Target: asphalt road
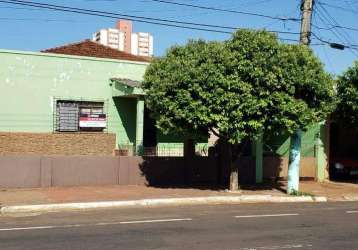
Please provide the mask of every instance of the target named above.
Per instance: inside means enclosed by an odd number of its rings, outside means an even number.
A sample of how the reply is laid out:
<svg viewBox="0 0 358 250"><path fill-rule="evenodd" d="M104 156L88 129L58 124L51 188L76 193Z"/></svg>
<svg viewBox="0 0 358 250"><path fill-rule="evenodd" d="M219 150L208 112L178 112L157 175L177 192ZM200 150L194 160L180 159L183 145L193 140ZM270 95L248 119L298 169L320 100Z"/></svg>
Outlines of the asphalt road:
<svg viewBox="0 0 358 250"><path fill-rule="evenodd" d="M128 209L70 213L58 213L24 217L0 217L0 250L17 249L35 250L48 249L54 250L61 249L185 249L240 249L244 250L265 249L358 249L358 202L336 202L338 203L292 204L259 204L172 207L160 208Z"/></svg>

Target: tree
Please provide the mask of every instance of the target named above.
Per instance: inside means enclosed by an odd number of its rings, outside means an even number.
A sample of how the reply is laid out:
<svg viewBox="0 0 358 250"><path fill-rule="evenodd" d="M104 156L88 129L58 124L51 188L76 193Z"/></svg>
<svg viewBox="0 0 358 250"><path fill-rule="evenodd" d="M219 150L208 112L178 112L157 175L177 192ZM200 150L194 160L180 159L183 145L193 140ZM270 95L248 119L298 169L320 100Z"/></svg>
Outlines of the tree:
<svg viewBox="0 0 358 250"><path fill-rule="evenodd" d="M303 45L283 45L281 55L279 56L284 74L283 74L281 83L286 86L287 92L280 95L286 99L279 107L277 112L279 112L278 119L281 119L280 125L283 125L283 130L287 131L291 136L291 141L289 161L288 180L288 185L287 192L292 193L297 192L299 188L299 171L301 144L302 130L306 130L310 126L316 123L326 120L329 114L333 111L335 103L335 94L333 86L333 81L331 76L325 72L324 67L320 60L316 57L311 49ZM273 119L277 119L274 115Z"/></svg>
<svg viewBox="0 0 358 250"><path fill-rule="evenodd" d="M277 47L275 42L267 43L258 47L256 43L249 43L256 38L246 36L234 36L229 42L231 52L237 60L236 65L245 65L245 67L238 67L241 79L247 79L255 89L252 93L259 96L258 104L262 105L265 109L259 112L263 126L263 132L274 134L281 130L292 136L290 155L289 176L289 184L293 183L298 185L289 185L288 194L298 190L299 176L299 168L301 145L301 133L312 125L325 120L334 107L334 95L333 82L331 76L325 72L323 65L310 48L302 45L293 45L281 44Z"/></svg>
<svg viewBox="0 0 358 250"><path fill-rule="evenodd" d="M358 128L358 62L355 62L354 66L351 67L339 77L338 76L337 87L338 104L337 107L336 116L341 120L348 126Z"/></svg>
<svg viewBox="0 0 358 250"><path fill-rule="evenodd" d="M305 128L307 124L317 120L321 113L320 109L330 95L329 91L330 81L325 89L324 84L316 81L315 71L322 78L329 79L310 50L300 46L290 46L281 44L275 35L264 31L238 30L229 41L221 42L190 41L186 46L175 46L170 49L163 58L155 59L147 69L144 79L144 86L147 96L147 105L152 111L157 121L157 125L165 134L176 130L185 133L192 133L207 134L209 130L216 135L232 149L233 145L257 138L263 133L274 132L283 129L290 132L299 127ZM231 156L230 190L238 190L238 166L234 163L239 153L234 150L228 150ZM314 81L302 76L302 69L308 68L307 61L314 68L307 73L309 77L313 77ZM313 98L308 103L301 99L309 96ZM317 90L321 91L318 95Z"/></svg>

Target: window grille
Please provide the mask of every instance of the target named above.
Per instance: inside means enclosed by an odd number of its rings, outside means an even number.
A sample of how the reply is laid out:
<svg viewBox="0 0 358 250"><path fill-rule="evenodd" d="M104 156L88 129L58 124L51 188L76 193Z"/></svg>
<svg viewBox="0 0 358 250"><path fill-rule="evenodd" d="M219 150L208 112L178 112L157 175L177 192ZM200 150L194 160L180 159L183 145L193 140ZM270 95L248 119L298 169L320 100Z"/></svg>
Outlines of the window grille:
<svg viewBox="0 0 358 250"><path fill-rule="evenodd" d="M104 102L96 101L89 101L67 100L62 100L56 99L54 102L55 111L54 112L54 131L59 132L102 132L106 129L107 125L107 117Z"/></svg>

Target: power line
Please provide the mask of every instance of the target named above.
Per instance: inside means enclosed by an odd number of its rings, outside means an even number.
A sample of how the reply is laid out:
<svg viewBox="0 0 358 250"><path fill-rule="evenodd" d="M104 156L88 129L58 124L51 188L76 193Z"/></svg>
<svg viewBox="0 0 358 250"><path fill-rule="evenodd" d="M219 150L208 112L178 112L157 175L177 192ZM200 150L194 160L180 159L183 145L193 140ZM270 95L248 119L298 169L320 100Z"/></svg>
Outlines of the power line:
<svg viewBox="0 0 358 250"><path fill-rule="evenodd" d="M354 31L358 32L358 28L353 27L349 26L337 25L327 25L326 24L327 28L324 28L319 26L315 24L311 24L316 28L322 30L326 30L339 29L343 29L347 30ZM322 2L323 1L317 1L319 5L323 8L322 5L337 9L344 9L350 12L358 14L358 11L355 11L351 9L347 9L343 7L330 4ZM356 3L358 3L357 1Z"/></svg>
<svg viewBox="0 0 358 250"><path fill-rule="evenodd" d="M36 2L25 1L13 0L0 0L0 2L17 5L46 9L57 11L67 12L81 14L111 18L115 18L116 19L120 18L133 21L158 25L173 27L195 30L206 31L220 33L228 34L232 34L232 32L214 29L210 29L198 27L194 27L179 25L177 24L182 24L209 27L215 27L225 29L223 28L228 28L232 29L232 31L237 29L235 27L231 27L215 25L203 24L170 20L144 17L129 15L125 15L117 13L93 10L89 9L77 8L66 6L47 4L40 3ZM272 31L268 30L268 32L286 34L298 34L297 32L279 31ZM290 41L296 41L292 39L280 38L281 40ZM154 21L142 20L143 19L155 20ZM171 23L165 23L169 21Z"/></svg>
<svg viewBox="0 0 358 250"><path fill-rule="evenodd" d="M341 6L331 4L322 2L319 3L322 5L324 5L331 8L338 9L348 12L355 13L353 14L358 14L358 11L357 11L353 9L346 8Z"/></svg>
<svg viewBox="0 0 358 250"><path fill-rule="evenodd" d="M199 26L214 28L229 29L236 29L236 27L228 26L213 25L209 24L201 23L187 22L174 20L166 19L154 18L141 16L122 14L124 13L117 13L111 12L101 11L90 9L78 8L61 5L57 5L41 3L37 2L29 1L11 0L7 0L6 2L15 4L19 3L21 6L20 2L24 5L39 5L37 6L33 6L36 7L48 9L53 8L59 8L63 9L74 10L90 12L102 14L117 15L124 17L140 19L152 21L155 21L171 23L188 25ZM47 6L49 8L44 8Z"/></svg>
<svg viewBox="0 0 358 250"><path fill-rule="evenodd" d="M319 41L323 43L324 44L315 44L317 45L321 45L326 44L332 46L330 47L338 46L336 47L342 46L343 48L347 48L353 50L357 50L358 52L358 48L355 47L358 46L358 45L351 45L341 44L333 43L319 36L313 32L310 33Z"/></svg>
<svg viewBox="0 0 358 250"><path fill-rule="evenodd" d="M348 45L343 43L342 44L338 44L333 42L331 42L312 32L313 37L324 44L328 45L334 48L341 49L342 49L346 48L351 49L353 54L355 55L355 54L353 50L356 50L355 46L358 46L353 44ZM329 27L331 24L330 20L328 20L325 16L321 15L319 11L314 12L315 16L313 17L318 17L324 25L328 27L327 29L319 27L320 26L314 25L312 26L318 29L322 29L329 30L338 38L338 40L342 41L339 34L333 29L335 28L329 28ZM329 22L330 24L325 23L325 20Z"/></svg>
<svg viewBox="0 0 358 250"><path fill-rule="evenodd" d="M90 21L88 21L82 20L84 21L69 19L61 19L43 18L18 18L4 17L0 17L0 22L3 21L31 21L54 22L62 22L79 23L85 23Z"/></svg>
<svg viewBox="0 0 358 250"><path fill-rule="evenodd" d="M165 26L174 27L193 30L205 31L217 33L228 34L232 34L232 32L219 30L202 28L198 27L192 27L180 25L164 23L155 22L137 19L133 18L129 18L115 14L102 14L86 10L75 10L70 7L56 7L44 6L40 4L36 3L35 4L29 3L17 2L6 0L0 0L0 2L5 3L19 5L24 6L28 6L38 8L46 9L56 11L66 12L80 14L88 15L92 16L103 17L114 19L122 18L122 19L145 23L158 25ZM80 8L75 8L78 9Z"/></svg>
<svg viewBox="0 0 358 250"><path fill-rule="evenodd" d="M259 17L272 19L284 21L293 21L298 22L302 21L298 18L296 18L288 17L289 18L284 17L272 16L256 13L250 12L246 12L234 10L218 8L214 7L210 7L198 5L189 4L176 2L163 0L150 0L150 1L162 3L166 4L170 4L174 5L183 6L194 8L209 10L216 11L231 13L254 16Z"/></svg>
<svg viewBox="0 0 358 250"><path fill-rule="evenodd" d="M322 17L332 26L340 26L338 22L333 18L325 8L325 7L318 2L318 6L322 9L324 13L321 13ZM352 42L348 34L344 31L342 31L338 29L333 29L331 30L342 42L341 38L343 38L347 44L352 44ZM352 49L352 45L346 45L345 47L350 49L353 54L358 57L358 53L354 50Z"/></svg>
<svg viewBox="0 0 358 250"><path fill-rule="evenodd" d="M357 31L358 33L358 28L350 27L343 26L339 25L334 25L327 28L324 28L314 24L311 26L313 26L318 29L323 30L330 30L338 28L339 29L344 29L352 31Z"/></svg>

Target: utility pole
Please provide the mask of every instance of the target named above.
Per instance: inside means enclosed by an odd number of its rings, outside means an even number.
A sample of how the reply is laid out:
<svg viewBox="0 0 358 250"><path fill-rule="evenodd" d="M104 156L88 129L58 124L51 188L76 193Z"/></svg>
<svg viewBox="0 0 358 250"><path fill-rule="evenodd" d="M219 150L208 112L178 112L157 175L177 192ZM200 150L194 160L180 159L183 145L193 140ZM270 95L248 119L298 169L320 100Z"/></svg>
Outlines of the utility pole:
<svg viewBox="0 0 358 250"><path fill-rule="evenodd" d="M302 0L301 10L302 14L301 26L300 37L300 43L305 45L309 45L311 41L310 42L311 30L311 24L313 8L314 4L314 0Z"/></svg>
<svg viewBox="0 0 358 250"><path fill-rule="evenodd" d="M287 194L292 194L299 191L300 162L301 154L302 129L298 128L291 137L290 150L289 155L288 178ZM302 15L300 37L300 44L304 45L309 46L310 42L311 30L311 22L314 3L314 0L301 0L301 9Z"/></svg>

